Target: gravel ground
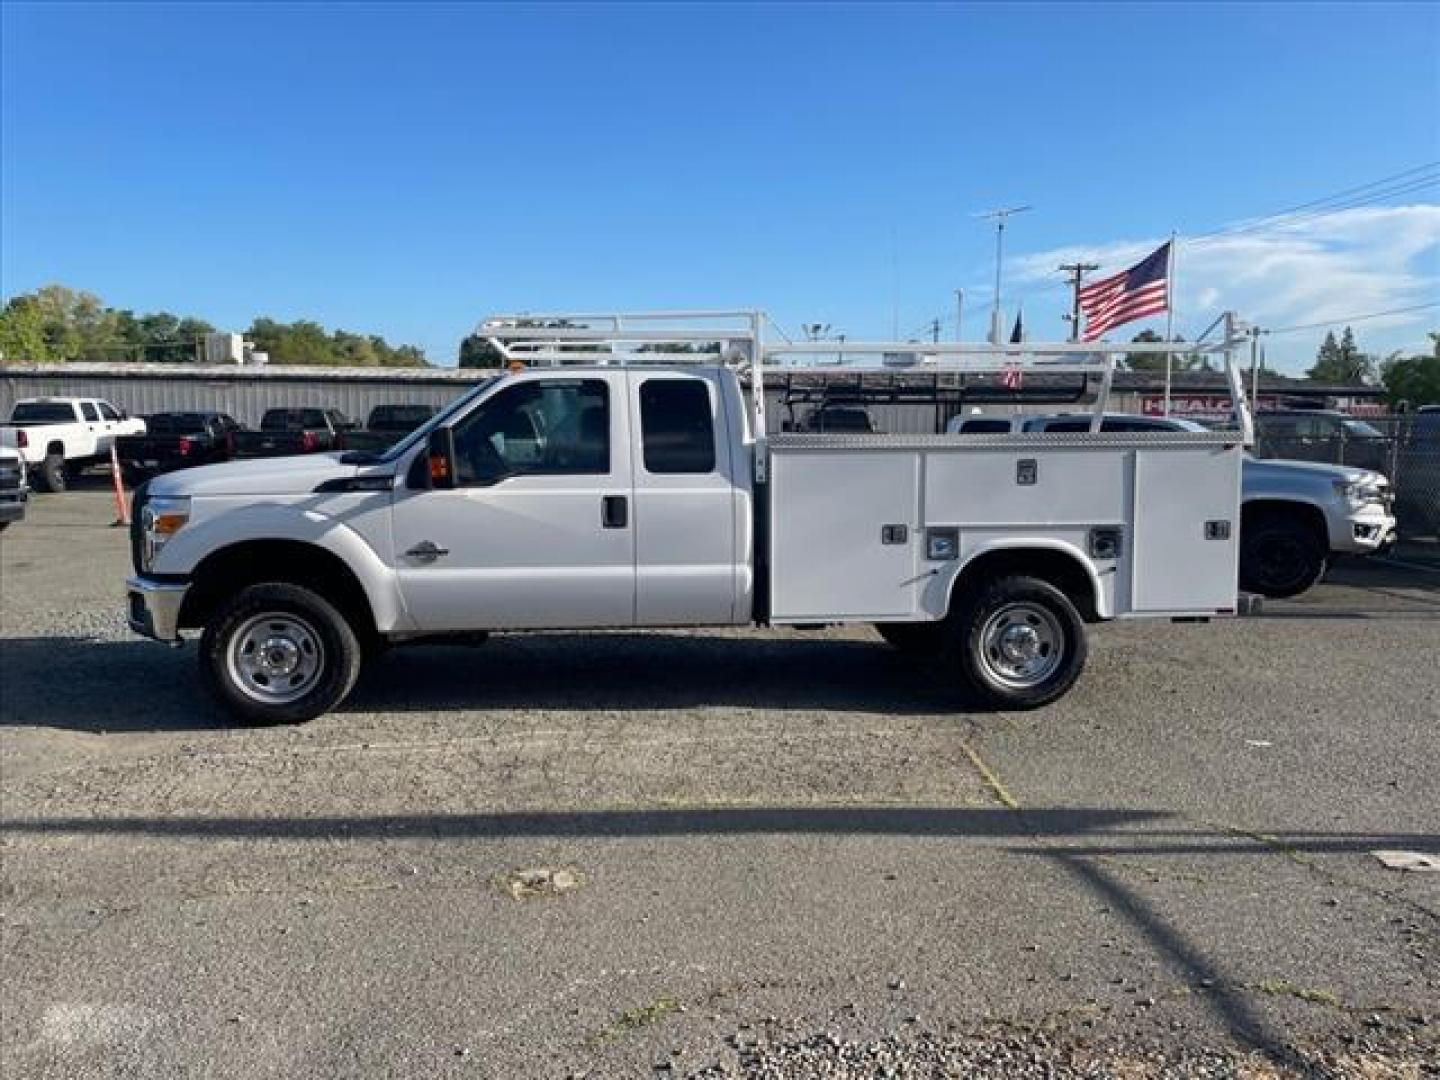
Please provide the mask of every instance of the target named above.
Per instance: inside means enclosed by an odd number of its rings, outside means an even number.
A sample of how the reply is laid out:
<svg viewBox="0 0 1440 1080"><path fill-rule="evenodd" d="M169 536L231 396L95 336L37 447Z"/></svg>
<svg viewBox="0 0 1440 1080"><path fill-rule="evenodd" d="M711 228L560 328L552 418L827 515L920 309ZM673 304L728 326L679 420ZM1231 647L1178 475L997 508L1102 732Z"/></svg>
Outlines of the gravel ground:
<svg viewBox="0 0 1440 1080"><path fill-rule="evenodd" d="M30 518L0 539L0 939L0 1069L5 1076L867 1076L1421 1076L1440 1070L1440 875L1386 871L1370 852L1391 847L1439 854L1440 575L1424 565L1343 565L1312 594L1255 618L1205 626L1114 625L1095 632L1090 670L1066 700L1029 715L968 714L863 628L819 632L542 634L498 638L482 649L416 647L390 655L339 713L299 728L236 730L199 694L192 651L131 639L119 614L127 549L104 491L36 498Z"/></svg>

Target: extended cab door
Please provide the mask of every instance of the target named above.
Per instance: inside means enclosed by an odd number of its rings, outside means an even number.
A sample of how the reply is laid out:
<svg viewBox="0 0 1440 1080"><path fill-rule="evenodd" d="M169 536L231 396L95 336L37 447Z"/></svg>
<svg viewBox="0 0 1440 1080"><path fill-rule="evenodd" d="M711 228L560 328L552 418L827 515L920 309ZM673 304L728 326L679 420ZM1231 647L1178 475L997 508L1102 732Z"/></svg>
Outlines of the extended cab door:
<svg viewBox="0 0 1440 1080"><path fill-rule="evenodd" d="M394 548L402 593L408 611L422 632L480 629L630 626L635 620L635 537L631 499L630 427L624 370L563 376L539 373L507 377L454 426L456 487L448 489L415 489L402 481L393 509Z"/></svg>
<svg viewBox="0 0 1440 1080"><path fill-rule="evenodd" d="M631 423L638 432L634 477L638 624L652 626L726 624L734 621L737 590L736 547L737 486L720 389L712 373L629 370Z"/></svg>
<svg viewBox="0 0 1440 1080"><path fill-rule="evenodd" d="M83 400L76 404L83 436L73 449L67 445L67 457L91 457L108 452L110 443L107 439L105 426L95 401Z"/></svg>

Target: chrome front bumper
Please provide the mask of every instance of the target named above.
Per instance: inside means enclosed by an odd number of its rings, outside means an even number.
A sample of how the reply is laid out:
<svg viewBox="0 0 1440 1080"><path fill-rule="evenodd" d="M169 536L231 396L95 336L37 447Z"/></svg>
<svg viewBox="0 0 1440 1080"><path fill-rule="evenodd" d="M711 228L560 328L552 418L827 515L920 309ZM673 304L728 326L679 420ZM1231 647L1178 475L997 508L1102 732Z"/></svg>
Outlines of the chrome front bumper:
<svg viewBox="0 0 1440 1080"><path fill-rule="evenodd" d="M165 643L178 644L180 640L178 623L181 607L189 587L188 583L159 582L142 577L134 577L127 580L127 622L132 631Z"/></svg>

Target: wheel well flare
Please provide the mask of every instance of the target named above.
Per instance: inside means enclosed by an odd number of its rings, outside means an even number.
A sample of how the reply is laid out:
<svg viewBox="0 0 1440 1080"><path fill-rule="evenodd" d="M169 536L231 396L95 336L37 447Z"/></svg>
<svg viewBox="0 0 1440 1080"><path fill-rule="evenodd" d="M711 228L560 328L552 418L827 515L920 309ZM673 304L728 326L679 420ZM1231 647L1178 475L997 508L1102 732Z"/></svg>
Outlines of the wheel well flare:
<svg viewBox="0 0 1440 1080"><path fill-rule="evenodd" d="M1099 621L1098 601L1095 584L1089 572L1076 556L1054 548L1007 548L982 553L964 565L951 586L952 607L955 598L965 590L982 582L1014 575L1030 576L1047 582L1066 594L1086 623Z"/></svg>
<svg viewBox="0 0 1440 1080"><path fill-rule="evenodd" d="M247 586L264 582L282 582L310 589L329 600L349 619L357 632L374 632L374 617L369 601L359 580L345 562L332 552L312 544L290 540L255 540L234 544L208 555L196 569L180 615L180 626L188 628L203 627L222 600Z"/></svg>

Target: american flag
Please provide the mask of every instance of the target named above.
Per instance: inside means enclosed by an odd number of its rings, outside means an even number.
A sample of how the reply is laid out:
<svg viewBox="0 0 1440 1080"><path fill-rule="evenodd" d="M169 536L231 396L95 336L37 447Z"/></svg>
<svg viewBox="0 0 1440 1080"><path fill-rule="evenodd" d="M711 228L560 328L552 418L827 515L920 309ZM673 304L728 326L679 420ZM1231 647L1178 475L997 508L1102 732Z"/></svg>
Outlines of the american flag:
<svg viewBox="0 0 1440 1080"><path fill-rule="evenodd" d="M1112 327L1165 311L1168 305L1168 280L1172 242L1168 242L1129 269L1086 286L1079 291L1079 304L1085 320L1084 340L1091 341L1101 337Z"/></svg>

